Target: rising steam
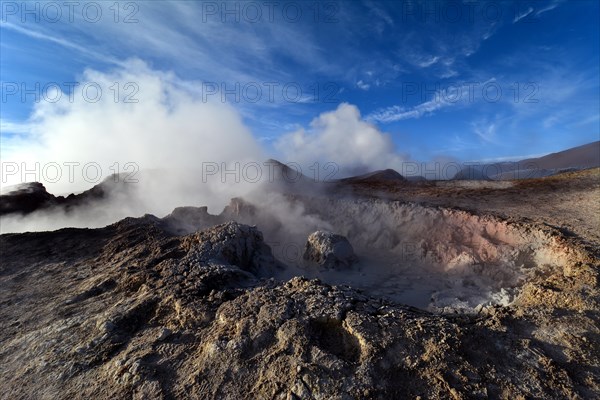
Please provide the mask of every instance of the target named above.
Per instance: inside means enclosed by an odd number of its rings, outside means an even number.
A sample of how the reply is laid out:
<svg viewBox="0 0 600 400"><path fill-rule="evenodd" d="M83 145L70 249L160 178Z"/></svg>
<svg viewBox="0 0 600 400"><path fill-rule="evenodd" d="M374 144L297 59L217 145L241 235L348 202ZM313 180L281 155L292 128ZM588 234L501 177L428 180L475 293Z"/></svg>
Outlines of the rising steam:
<svg viewBox="0 0 600 400"><path fill-rule="evenodd" d="M202 98L201 83L182 80L172 73L154 70L142 61L130 60L124 66L109 72L86 70L80 78L74 94L62 93L56 102L43 101L36 104L29 122L31 134L3 139L2 164L12 163L20 168L15 174L3 174L3 187L34 180L41 181L50 193L65 194L86 190L117 172L124 174L114 179L126 180L127 191L113 194L111 202L103 204L101 209L82 209L69 212L36 212L24 218L3 217L2 232L53 229L65 226L90 227L102 226L128 216L138 216L149 213L161 216L182 205L207 205L210 211L217 213L234 197L257 191L257 186L269 178L269 167L264 164L267 153L246 125L233 105L222 103L219 97ZM276 142L276 158L306 166L319 162L334 162L342 168L339 175L359 169L374 169L393 166L401 159L393 151L389 137L378 131L376 127L361 120L359 111L354 105L342 104L336 110L324 113L313 121L308 132L304 130L283 136ZM47 165L60 166L60 176L55 168L43 169ZM89 83L86 97L79 89ZM35 172L21 173L26 169Z"/></svg>

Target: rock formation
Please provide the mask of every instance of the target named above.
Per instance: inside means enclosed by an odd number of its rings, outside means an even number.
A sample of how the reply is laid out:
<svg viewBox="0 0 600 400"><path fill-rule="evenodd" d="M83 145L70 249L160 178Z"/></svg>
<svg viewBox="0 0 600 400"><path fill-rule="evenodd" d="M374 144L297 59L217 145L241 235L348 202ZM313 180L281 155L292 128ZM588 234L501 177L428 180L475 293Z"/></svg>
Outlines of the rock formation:
<svg viewBox="0 0 600 400"><path fill-rule="evenodd" d="M341 269L350 267L357 259L352 246L348 240L343 236L329 232L321 231L316 231L308 236L303 256L304 260L319 264L322 268L329 269Z"/></svg>

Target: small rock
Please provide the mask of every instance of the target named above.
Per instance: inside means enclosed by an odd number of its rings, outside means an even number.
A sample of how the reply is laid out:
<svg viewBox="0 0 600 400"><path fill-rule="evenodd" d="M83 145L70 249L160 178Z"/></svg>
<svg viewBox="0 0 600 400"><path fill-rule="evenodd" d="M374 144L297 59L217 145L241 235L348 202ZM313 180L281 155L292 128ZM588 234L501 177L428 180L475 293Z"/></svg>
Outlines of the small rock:
<svg viewBox="0 0 600 400"><path fill-rule="evenodd" d="M172 333L172 332L170 329L166 328L162 328L159 333L157 339L158 341L162 341L169 337Z"/></svg>
<svg viewBox="0 0 600 400"><path fill-rule="evenodd" d="M97 323L97 327L102 331L106 332L110 332L114 330L116 327L116 326L112 321L108 320L104 321L100 321Z"/></svg>
<svg viewBox="0 0 600 400"><path fill-rule="evenodd" d="M141 361L139 360L135 360L137 361L134 361L129 369L129 373L133 375L137 374L139 371L141 367Z"/></svg>

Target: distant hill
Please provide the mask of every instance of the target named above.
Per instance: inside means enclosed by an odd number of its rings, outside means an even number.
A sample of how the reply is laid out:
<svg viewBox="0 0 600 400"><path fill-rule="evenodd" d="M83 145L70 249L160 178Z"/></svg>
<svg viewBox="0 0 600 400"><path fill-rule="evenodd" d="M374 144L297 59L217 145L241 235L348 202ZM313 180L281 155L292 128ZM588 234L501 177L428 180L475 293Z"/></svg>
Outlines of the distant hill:
<svg viewBox="0 0 600 400"><path fill-rule="evenodd" d="M346 178L339 180L342 182L352 183L353 182L364 182L368 181L373 182L401 182L407 180L401 174L396 171L392 169L387 169L383 170L379 170L356 176Z"/></svg>
<svg viewBox="0 0 600 400"><path fill-rule="evenodd" d="M266 176L263 177L266 182L287 184L288 185L292 184L305 183L312 181L312 179L303 174L301 168L295 169L293 163L286 164L274 159L268 159L262 166L264 172ZM267 175L272 173L272 177Z"/></svg>
<svg viewBox="0 0 600 400"><path fill-rule="evenodd" d="M466 166L451 179L458 180L505 180L535 178L554 175L560 173L598 167L600 167L600 141L596 141L591 143L536 158L531 158L513 162L505 162Z"/></svg>

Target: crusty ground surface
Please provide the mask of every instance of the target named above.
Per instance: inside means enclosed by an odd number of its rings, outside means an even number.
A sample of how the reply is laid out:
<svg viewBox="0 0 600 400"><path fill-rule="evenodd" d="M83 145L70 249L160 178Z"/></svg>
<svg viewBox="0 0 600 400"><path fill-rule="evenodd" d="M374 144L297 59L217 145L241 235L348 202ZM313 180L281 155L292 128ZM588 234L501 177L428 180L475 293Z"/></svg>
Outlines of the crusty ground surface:
<svg viewBox="0 0 600 400"><path fill-rule="evenodd" d="M492 181L488 182L472 181L406 182L392 184L388 183L363 183L351 185L350 192L363 196L373 196L450 207L458 207L478 213L489 213L504 217L527 218L536 223L545 224L559 228L567 235L575 235L591 245L600 246L600 167L582 171L561 174L544 178L508 181Z"/></svg>
<svg viewBox="0 0 600 400"><path fill-rule="evenodd" d="M157 217L127 219L102 229L74 229L0 236L0 398L7 399L152 399L156 398L275 399L508 398L600 398L600 327L598 201L600 193L599 169L509 184L452 182L407 184L361 183L333 189L338 193L380 197L467 210L498 219L509 228L537 235L552 245L548 248L564 261L560 268L540 270L525 283L517 300L509 306L484 307L474 315L434 314L375 298L348 287L333 287L318 281L295 278L285 282L259 278L277 266L256 228L233 223L214 226L204 231L181 236L171 235Z"/></svg>

